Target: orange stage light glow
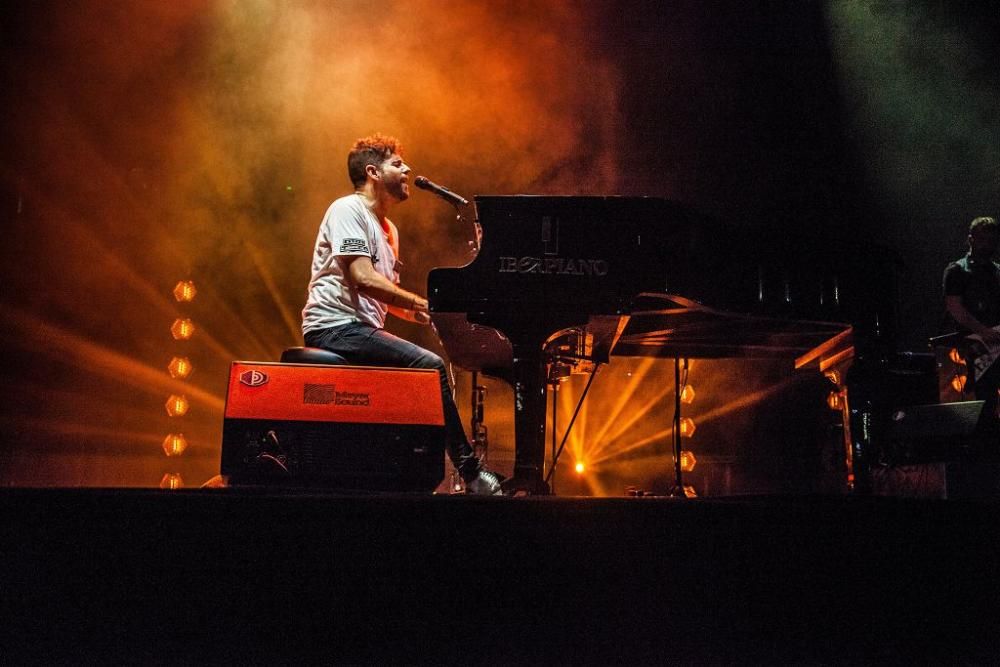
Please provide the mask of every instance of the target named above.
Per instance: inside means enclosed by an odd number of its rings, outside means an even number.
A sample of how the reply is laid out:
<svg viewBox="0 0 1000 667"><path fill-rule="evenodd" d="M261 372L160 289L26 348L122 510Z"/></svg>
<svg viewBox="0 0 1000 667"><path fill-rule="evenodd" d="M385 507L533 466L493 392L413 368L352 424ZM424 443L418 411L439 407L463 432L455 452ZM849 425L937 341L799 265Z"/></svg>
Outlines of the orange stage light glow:
<svg viewBox="0 0 1000 667"><path fill-rule="evenodd" d="M175 340L189 340L193 335L196 329L196 327L190 319L182 319L178 318L173 323L170 330L172 335Z"/></svg>
<svg viewBox="0 0 1000 667"><path fill-rule="evenodd" d="M582 474L585 472L586 468L585 464L581 461L577 461L574 468L577 474Z"/></svg>
<svg viewBox="0 0 1000 667"><path fill-rule="evenodd" d="M165 405L168 415L172 417L179 417L185 415L188 411L189 407L189 403L186 397L182 395L171 395L167 400Z"/></svg>
<svg viewBox="0 0 1000 667"><path fill-rule="evenodd" d="M842 405L842 399L840 391L831 391L828 395L826 400L828 407L832 410L837 411L841 409Z"/></svg>
<svg viewBox="0 0 1000 667"><path fill-rule="evenodd" d="M964 393L967 382L967 376L963 374L956 374L951 381L951 386L956 392L960 393Z"/></svg>
<svg viewBox="0 0 1000 667"><path fill-rule="evenodd" d="M682 437L692 437L697 427L692 419L687 417L685 417L680 420L680 430Z"/></svg>
<svg viewBox="0 0 1000 667"><path fill-rule="evenodd" d="M692 404L694 400L696 395L693 386L687 384L682 388L680 399L682 403L687 404Z"/></svg>
<svg viewBox="0 0 1000 667"><path fill-rule="evenodd" d="M171 377L179 379L184 379L190 376L193 371L193 367L190 361L187 357L173 357L167 367Z"/></svg>
<svg viewBox="0 0 1000 667"><path fill-rule="evenodd" d="M183 479L179 473L166 473L161 480L159 485L161 489L177 490L183 487L184 485Z"/></svg>
<svg viewBox="0 0 1000 667"><path fill-rule="evenodd" d="M173 289L173 294L177 302L189 302L193 301L197 293L197 290L193 281L188 280L186 281L179 281Z"/></svg>
<svg viewBox="0 0 1000 667"><path fill-rule="evenodd" d="M682 472L690 472L694 470L697 463L697 460L693 452L686 450L682 450L680 463Z"/></svg>
<svg viewBox="0 0 1000 667"><path fill-rule="evenodd" d="M957 365L966 365L966 361L962 356L957 348L952 348L949 352L949 359Z"/></svg>
<svg viewBox="0 0 1000 667"><path fill-rule="evenodd" d="M175 434L171 433L163 441L162 446L165 453L168 457L179 456L188 448L188 441L182 433Z"/></svg>

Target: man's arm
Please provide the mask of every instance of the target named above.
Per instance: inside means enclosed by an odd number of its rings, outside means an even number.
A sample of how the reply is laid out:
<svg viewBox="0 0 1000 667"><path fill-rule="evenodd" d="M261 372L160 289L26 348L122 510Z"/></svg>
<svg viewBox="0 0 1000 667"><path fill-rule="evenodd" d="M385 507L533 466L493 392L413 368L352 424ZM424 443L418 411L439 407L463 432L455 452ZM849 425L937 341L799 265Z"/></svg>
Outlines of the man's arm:
<svg viewBox="0 0 1000 667"><path fill-rule="evenodd" d="M991 345L996 345L1000 344L1000 332L983 324L968 311L963 304L960 296L947 295L945 298L945 305L948 312L957 323L973 333L981 336L985 342Z"/></svg>
<svg viewBox="0 0 1000 667"><path fill-rule="evenodd" d="M428 303L426 299L414 293L401 288L376 271L369 257L361 255L355 256L342 256L338 259L345 265L345 272L348 279L359 291L387 305L393 315L412 321L424 324L429 323Z"/></svg>
<svg viewBox="0 0 1000 667"><path fill-rule="evenodd" d="M389 313L398 318L420 324L429 324L431 320L428 312L424 311L405 309L390 305L388 308Z"/></svg>

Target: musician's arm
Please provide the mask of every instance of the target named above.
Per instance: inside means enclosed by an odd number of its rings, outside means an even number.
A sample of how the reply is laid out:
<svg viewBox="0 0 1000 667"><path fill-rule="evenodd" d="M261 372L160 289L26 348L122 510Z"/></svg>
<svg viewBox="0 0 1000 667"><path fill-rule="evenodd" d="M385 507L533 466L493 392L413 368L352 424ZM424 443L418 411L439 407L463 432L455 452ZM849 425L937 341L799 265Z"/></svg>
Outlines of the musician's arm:
<svg viewBox="0 0 1000 667"><path fill-rule="evenodd" d="M429 322L428 304L426 299L395 284L376 271L369 257L362 255L356 256L342 256L338 259L345 264L345 273L348 280L361 292L386 304L394 316L420 323Z"/></svg>
<svg viewBox="0 0 1000 667"><path fill-rule="evenodd" d="M996 344L1000 343L1000 332L983 324L968 311L963 304L960 296L947 295L945 298L945 305L948 312L957 323L973 333L981 336L985 342L992 344Z"/></svg>
<svg viewBox="0 0 1000 667"><path fill-rule="evenodd" d="M389 313L398 318L421 324L428 324L430 321L430 317L428 311L413 310L401 308L395 306L389 305L388 308Z"/></svg>

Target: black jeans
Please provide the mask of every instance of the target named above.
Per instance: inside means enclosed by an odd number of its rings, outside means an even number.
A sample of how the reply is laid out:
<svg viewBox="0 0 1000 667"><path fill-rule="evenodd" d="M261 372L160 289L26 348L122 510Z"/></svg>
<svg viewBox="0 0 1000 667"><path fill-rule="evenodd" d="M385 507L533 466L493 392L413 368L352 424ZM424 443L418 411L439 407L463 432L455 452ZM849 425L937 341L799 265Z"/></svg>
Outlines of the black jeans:
<svg viewBox="0 0 1000 667"><path fill-rule="evenodd" d="M443 360L437 354L387 332L364 323L349 323L327 329L308 332L304 337L306 346L322 348L339 354L351 364L405 368L435 369L439 372L445 423L446 446L450 459L465 479L478 472L479 465L466 436L451 389Z"/></svg>

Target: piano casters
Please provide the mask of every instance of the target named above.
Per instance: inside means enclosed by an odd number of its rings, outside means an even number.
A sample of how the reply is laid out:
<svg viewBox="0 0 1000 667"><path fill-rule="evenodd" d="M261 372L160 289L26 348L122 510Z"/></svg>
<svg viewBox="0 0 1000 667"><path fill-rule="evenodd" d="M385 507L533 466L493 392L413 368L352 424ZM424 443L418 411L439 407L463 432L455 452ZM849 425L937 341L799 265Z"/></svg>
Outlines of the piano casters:
<svg viewBox="0 0 1000 667"><path fill-rule="evenodd" d="M683 481L683 474L681 464L681 454L682 450L681 437L681 410L683 389L687 382L689 359L675 358L674 369L675 391L674 401L673 432L674 484L669 493L670 497L688 498Z"/></svg>

